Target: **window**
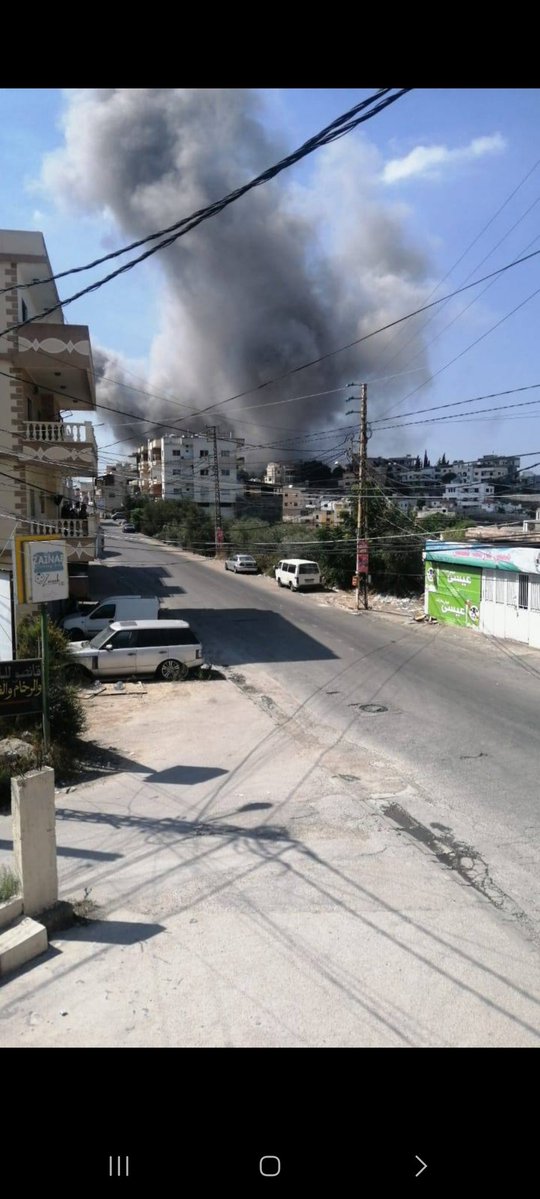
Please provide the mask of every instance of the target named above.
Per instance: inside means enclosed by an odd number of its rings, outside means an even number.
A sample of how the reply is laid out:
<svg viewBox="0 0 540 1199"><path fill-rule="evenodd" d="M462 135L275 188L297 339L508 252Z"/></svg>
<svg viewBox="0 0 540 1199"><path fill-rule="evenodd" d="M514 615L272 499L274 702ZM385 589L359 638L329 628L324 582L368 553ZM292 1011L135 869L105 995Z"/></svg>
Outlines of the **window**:
<svg viewBox="0 0 540 1199"><path fill-rule="evenodd" d="M511 574L507 576L506 585L506 601L507 605L512 605L516 607L518 606L518 576Z"/></svg>
<svg viewBox="0 0 540 1199"><path fill-rule="evenodd" d="M310 562L299 565L298 570L298 574L310 574L318 572L318 564Z"/></svg>
<svg viewBox="0 0 540 1199"><path fill-rule="evenodd" d="M135 638L136 634L131 630L123 630L117 631L107 644L111 644L114 650L123 649L127 648L136 644Z"/></svg>
<svg viewBox="0 0 540 1199"><path fill-rule="evenodd" d="M178 476L183 474L181 473L183 473L181 469L174 469L173 467L172 474L174 476Z"/></svg>
<svg viewBox="0 0 540 1199"><path fill-rule="evenodd" d="M229 469L222 469L221 471L221 475L224 476L230 476L230 472L231 473Z"/></svg>
<svg viewBox="0 0 540 1199"><path fill-rule="evenodd" d="M505 604L505 594L506 590L505 585L506 581L504 575L498 572L496 575L495 586L495 602Z"/></svg>
<svg viewBox="0 0 540 1199"><path fill-rule="evenodd" d="M201 450L199 454L200 459L201 458L208 458L209 454L209 450Z"/></svg>
<svg viewBox="0 0 540 1199"><path fill-rule="evenodd" d="M182 490L180 487L176 487L174 488L173 489L173 494L178 495L182 494Z"/></svg>
<svg viewBox="0 0 540 1199"><path fill-rule="evenodd" d="M531 576L529 580L530 607L531 611L540 612L540 576L536 575L537 576Z"/></svg>
<svg viewBox="0 0 540 1199"><path fill-rule="evenodd" d="M89 617L90 620L99 619L105 619L109 621L115 620L114 619L116 608L116 604L105 604L93 611Z"/></svg>
<svg viewBox="0 0 540 1199"><path fill-rule="evenodd" d="M495 572L484 570L482 576L482 600L489 602L495 602Z"/></svg>
<svg viewBox="0 0 540 1199"><path fill-rule="evenodd" d="M230 451L228 450L222 450L221 453L221 457L224 458L229 458L230 456Z"/></svg>
<svg viewBox="0 0 540 1199"><path fill-rule="evenodd" d="M172 456L175 457L180 457L181 455L181 451L179 450L173 450L172 452Z"/></svg>
<svg viewBox="0 0 540 1199"><path fill-rule="evenodd" d="M200 472L200 477L208 477L209 475L209 470L208 468L206 469L201 469Z"/></svg>
<svg viewBox="0 0 540 1199"><path fill-rule="evenodd" d="M529 579L528 575L519 574L519 581L518 604L520 609L528 609L529 605Z"/></svg>

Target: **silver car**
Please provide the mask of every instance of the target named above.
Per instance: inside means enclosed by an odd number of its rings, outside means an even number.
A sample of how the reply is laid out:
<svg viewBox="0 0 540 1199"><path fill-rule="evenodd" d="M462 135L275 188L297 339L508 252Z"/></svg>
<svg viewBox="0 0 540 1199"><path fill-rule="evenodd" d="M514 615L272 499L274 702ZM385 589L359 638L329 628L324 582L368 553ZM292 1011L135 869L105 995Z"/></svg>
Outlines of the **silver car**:
<svg viewBox="0 0 540 1199"><path fill-rule="evenodd" d="M115 621L90 641L72 642L68 648L80 672L99 678L152 674L168 681L178 681L186 679L190 671L203 664L203 650L198 638L187 622L176 620Z"/></svg>
<svg viewBox="0 0 540 1199"><path fill-rule="evenodd" d="M234 554L230 559L225 561L225 570L231 570L236 573L258 573L258 567L254 558L248 554Z"/></svg>

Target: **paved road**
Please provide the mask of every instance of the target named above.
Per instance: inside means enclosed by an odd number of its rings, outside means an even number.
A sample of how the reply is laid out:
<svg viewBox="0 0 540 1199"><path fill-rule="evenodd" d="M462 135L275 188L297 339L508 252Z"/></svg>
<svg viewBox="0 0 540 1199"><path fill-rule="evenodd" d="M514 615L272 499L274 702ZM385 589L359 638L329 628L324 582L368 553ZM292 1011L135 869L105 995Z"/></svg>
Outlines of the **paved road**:
<svg viewBox="0 0 540 1199"><path fill-rule="evenodd" d="M308 737L319 736L323 744L339 744L343 738L389 763L388 791L374 793L390 821L452 868L532 933L538 925L538 850L540 827L537 742L540 711L540 654L506 643L495 643L465 631L413 624L409 619L346 612L328 606L321 595L290 594L264 578L240 577L224 571L223 566L171 550L138 536L125 536L111 528L106 541L107 569L97 571L101 587L113 592L158 593L167 607L191 622L200 634L208 657L229 667L229 676L281 722L294 719ZM369 702L384 706L384 713L366 713L356 706Z"/></svg>

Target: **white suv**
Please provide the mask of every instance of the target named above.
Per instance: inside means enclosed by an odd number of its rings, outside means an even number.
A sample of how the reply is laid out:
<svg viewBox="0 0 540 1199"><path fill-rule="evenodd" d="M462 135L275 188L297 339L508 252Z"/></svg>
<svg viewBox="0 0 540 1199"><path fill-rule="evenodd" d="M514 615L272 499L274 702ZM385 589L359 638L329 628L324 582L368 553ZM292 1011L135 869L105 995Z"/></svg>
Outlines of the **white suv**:
<svg viewBox="0 0 540 1199"><path fill-rule="evenodd" d="M85 672L99 678L144 674L154 674L168 681L180 681L186 679L191 669L202 666L202 646L187 622L174 620L139 620L135 621L117 621L95 636L92 641L72 642L69 647L75 665Z"/></svg>

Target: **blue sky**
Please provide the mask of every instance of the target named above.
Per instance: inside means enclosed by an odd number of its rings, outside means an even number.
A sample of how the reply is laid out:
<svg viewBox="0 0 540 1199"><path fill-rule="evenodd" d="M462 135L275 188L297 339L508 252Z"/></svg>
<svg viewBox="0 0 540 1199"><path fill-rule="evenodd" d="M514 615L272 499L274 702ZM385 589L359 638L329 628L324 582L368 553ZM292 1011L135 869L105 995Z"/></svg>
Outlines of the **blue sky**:
<svg viewBox="0 0 540 1199"><path fill-rule="evenodd" d="M364 188L368 186L371 200L395 215L403 238L424 260L423 297L450 271L437 296L458 287L471 272L483 274L540 245L540 155L540 92L535 90L448 90L418 89L340 141L338 158L321 160L321 151L288 172L287 186L304 212L318 206L321 244L332 253L345 222L362 222ZM482 296L480 287L451 302L424 330L430 378L416 393L415 360L405 369L390 403L381 404L374 361L369 391L371 414L414 412L410 421L426 419L415 410L540 383L537 348L540 307L540 257L505 274ZM1 227L42 230L55 272L85 261L131 239L103 207L82 204L70 212L41 181L44 158L64 145L62 118L70 99L57 90L4 90L0 94ZM160 327L163 277L158 255L152 261L66 308L66 320L89 324L93 341L120 356L143 375ZM540 450L540 390L487 400L469 409L537 400L537 404L468 421L410 426L395 435L408 451L467 458L490 451L513 453ZM260 92L260 116L266 129L278 136L285 150L293 148L368 93L359 89L265 89ZM332 188L332 161L345 180L340 207ZM377 432L369 446L372 454L385 453L390 443ZM389 350L381 354L380 373L388 372ZM111 441L110 429L98 430L102 446ZM494 216L514 189L518 189L498 216ZM68 279L59 290L77 290ZM447 416L445 410L425 416Z"/></svg>

